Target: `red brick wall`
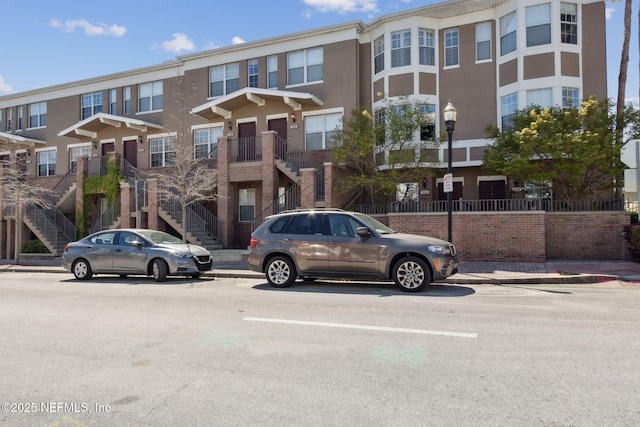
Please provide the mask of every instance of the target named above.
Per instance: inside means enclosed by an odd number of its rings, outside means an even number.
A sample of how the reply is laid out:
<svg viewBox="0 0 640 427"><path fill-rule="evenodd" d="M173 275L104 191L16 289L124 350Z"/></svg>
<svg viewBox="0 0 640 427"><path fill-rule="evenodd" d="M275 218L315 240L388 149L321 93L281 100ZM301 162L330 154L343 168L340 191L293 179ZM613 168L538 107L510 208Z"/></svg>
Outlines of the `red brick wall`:
<svg viewBox="0 0 640 427"><path fill-rule="evenodd" d="M526 212L454 213L452 217L452 239L462 260L467 261L499 261L542 262L546 259L630 259L623 233L623 226L629 223L629 214L625 212L587 212L547 213L540 211ZM406 214L392 214L388 216L388 225L396 231L433 236L447 240L447 214ZM386 217L377 217L380 221L386 223Z"/></svg>
<svg viewBox="0 0 640 427"><path fill-rule="evenodd" d="M624 226L630 224L630 218L628 212L578 212L576 213L547 213L546 218L546 237L547 241L546 252L548 259L557 259L610 260L631 259L623 232Z"/></svg>

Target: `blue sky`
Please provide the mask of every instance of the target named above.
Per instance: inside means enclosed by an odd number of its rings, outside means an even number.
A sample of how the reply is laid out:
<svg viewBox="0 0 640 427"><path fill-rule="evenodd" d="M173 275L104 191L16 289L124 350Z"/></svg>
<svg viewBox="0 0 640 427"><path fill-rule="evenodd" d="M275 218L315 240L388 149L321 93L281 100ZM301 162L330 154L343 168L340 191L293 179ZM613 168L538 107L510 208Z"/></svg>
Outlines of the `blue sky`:
<svg viewBox="0 0 640 427"><path fill-rule="evenodd" d="M0 0L0 12L4 37L0 59L0 95L54 85L157 64L184 54L246 41L251 41L356 20L367 23L382 15L441 2L426 0L247 0L221 1L183 0L114 0L97 2L72 0L43 1L39 0ZM615 2L607 1L607 41L609 98L616 99L623 29L622 25L624 1ZM639 88L638 25L638 0L634 0L632 39L626 97L638 106Z"/></svg>

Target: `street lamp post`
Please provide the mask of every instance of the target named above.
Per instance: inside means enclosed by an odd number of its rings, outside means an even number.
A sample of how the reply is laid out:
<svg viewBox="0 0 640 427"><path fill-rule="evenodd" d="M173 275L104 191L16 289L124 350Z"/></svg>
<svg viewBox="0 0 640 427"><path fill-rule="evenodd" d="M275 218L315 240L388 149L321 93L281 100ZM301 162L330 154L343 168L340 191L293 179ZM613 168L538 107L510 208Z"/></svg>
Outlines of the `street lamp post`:
<svg viewBox="0 0 640 427"><path fill-rule="evenodd" d="M452 197L453 193L452 170L452 136L455 126L457 111L450 100L449 101L443 112L446 130L448 135L448 144L447 157L448 161L447 174L450 185L448 189L443 187L447 194L448 229L448 241L452 243Z"/></svg>

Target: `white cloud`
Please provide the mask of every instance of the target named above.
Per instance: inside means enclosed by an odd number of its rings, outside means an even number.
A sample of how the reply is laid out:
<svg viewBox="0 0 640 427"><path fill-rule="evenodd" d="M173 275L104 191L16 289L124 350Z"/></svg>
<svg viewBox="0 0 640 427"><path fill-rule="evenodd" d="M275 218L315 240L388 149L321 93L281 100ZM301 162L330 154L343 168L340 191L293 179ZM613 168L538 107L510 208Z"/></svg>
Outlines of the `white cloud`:
<svg viewBox="0 0 640 427"><path fill-rule="evenodd" d="M610 20L612 18L615 11L615 9L613 8L606 8L605 10L605 14L606 20Z"/></svg>
<svg viewBox="0 0 640 427"><path fill-rule="evenodd" d="M236 36L232 38L232 44L235 45L245 43L245 40L237 36Z"/></svg>
<svg viewBox="0 0 640 427"><path fill-rule="evenodd" d="M630 104L634 106L634 108L639 109L640 107L640 98L636 97L634 98L626 98L625 101L625 105L628 104Z"/></svg>
<svg viewBox="0 0 640 427"><path fill-rule="evenodd" d="M7 94L13 92L13 90L11 86L4 82L4 78L1 74L0 77L0 94Z"/></svg>
<svg viewBox="0 0 640 427"><path fill-rule="evenodd" d="M82 28L87 36L111 36L120 37L124 35L127 31L126 27L120 26L115 24L109 25L101 23L97 25L92 24L85 20L66 20L64 23L56 19L50 20L50 26L54 28L60 28L67 32L74 32L76 28Z"/></svg>
<svg viewBox="0 0 640 427"><path fill-rule="evenodd" d="M336 12L340 14L344 14L354 12L378 12L377 0L304 0L305 4L323 13L328 12ZM311 16L308 11L304 13L306 17Z"/></svg>
<svg viewBox="0 0 640 427"><path fill-rule="evenodd" d="M164 50L177 53L183 51L191 51L195 49L195 46L191 40L183 33L172 33L173 39L168 41L163 41L161 45Z"/></svg>

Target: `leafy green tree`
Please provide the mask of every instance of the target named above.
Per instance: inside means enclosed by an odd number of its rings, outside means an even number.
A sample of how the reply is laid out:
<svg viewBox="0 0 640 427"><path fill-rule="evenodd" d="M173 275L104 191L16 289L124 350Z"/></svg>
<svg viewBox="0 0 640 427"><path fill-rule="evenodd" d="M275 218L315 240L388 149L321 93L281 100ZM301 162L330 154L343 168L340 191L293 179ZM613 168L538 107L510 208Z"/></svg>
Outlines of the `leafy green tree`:
<svg viewBox="0 0 640 427"><path fill-rule="evenodd" d="M521 181L544 185L551 182L556 198L568 200L585 198L597 190L609 190L622 181L624 166L620 161L620 150L625 141L617 141L615 137L616 121L617 115L612 113L612 106L608 100L598 101L592 98L583 102L580 108L564 109L560 107L546 108L531 106L517 112L510 127L500 130L494 125L489 125L486 129L487 136L495 141L485 153L483 167L487 172L506 175ZM625 121L630 127L629 137L634 135L637 129L637 114L630 106L625 112Z"/></svg>
<svg viewBox="0 0 640 427"><path fill-rule="evenodd" d="M365 190L373 203L379 195L388 199L395 195L399 182L419 182L437 162L437 157L433 154L441 142L434 134L433 129L429 126L436 120L421 105L412 103L404 98L395 102L390 102L371 113L366 109L354 109L348 117L343 118L342 127L336 130L333 140L333 153L335 160L350 167L355 173L337 182L340 191L349 192L356 190Z"/></svg>

